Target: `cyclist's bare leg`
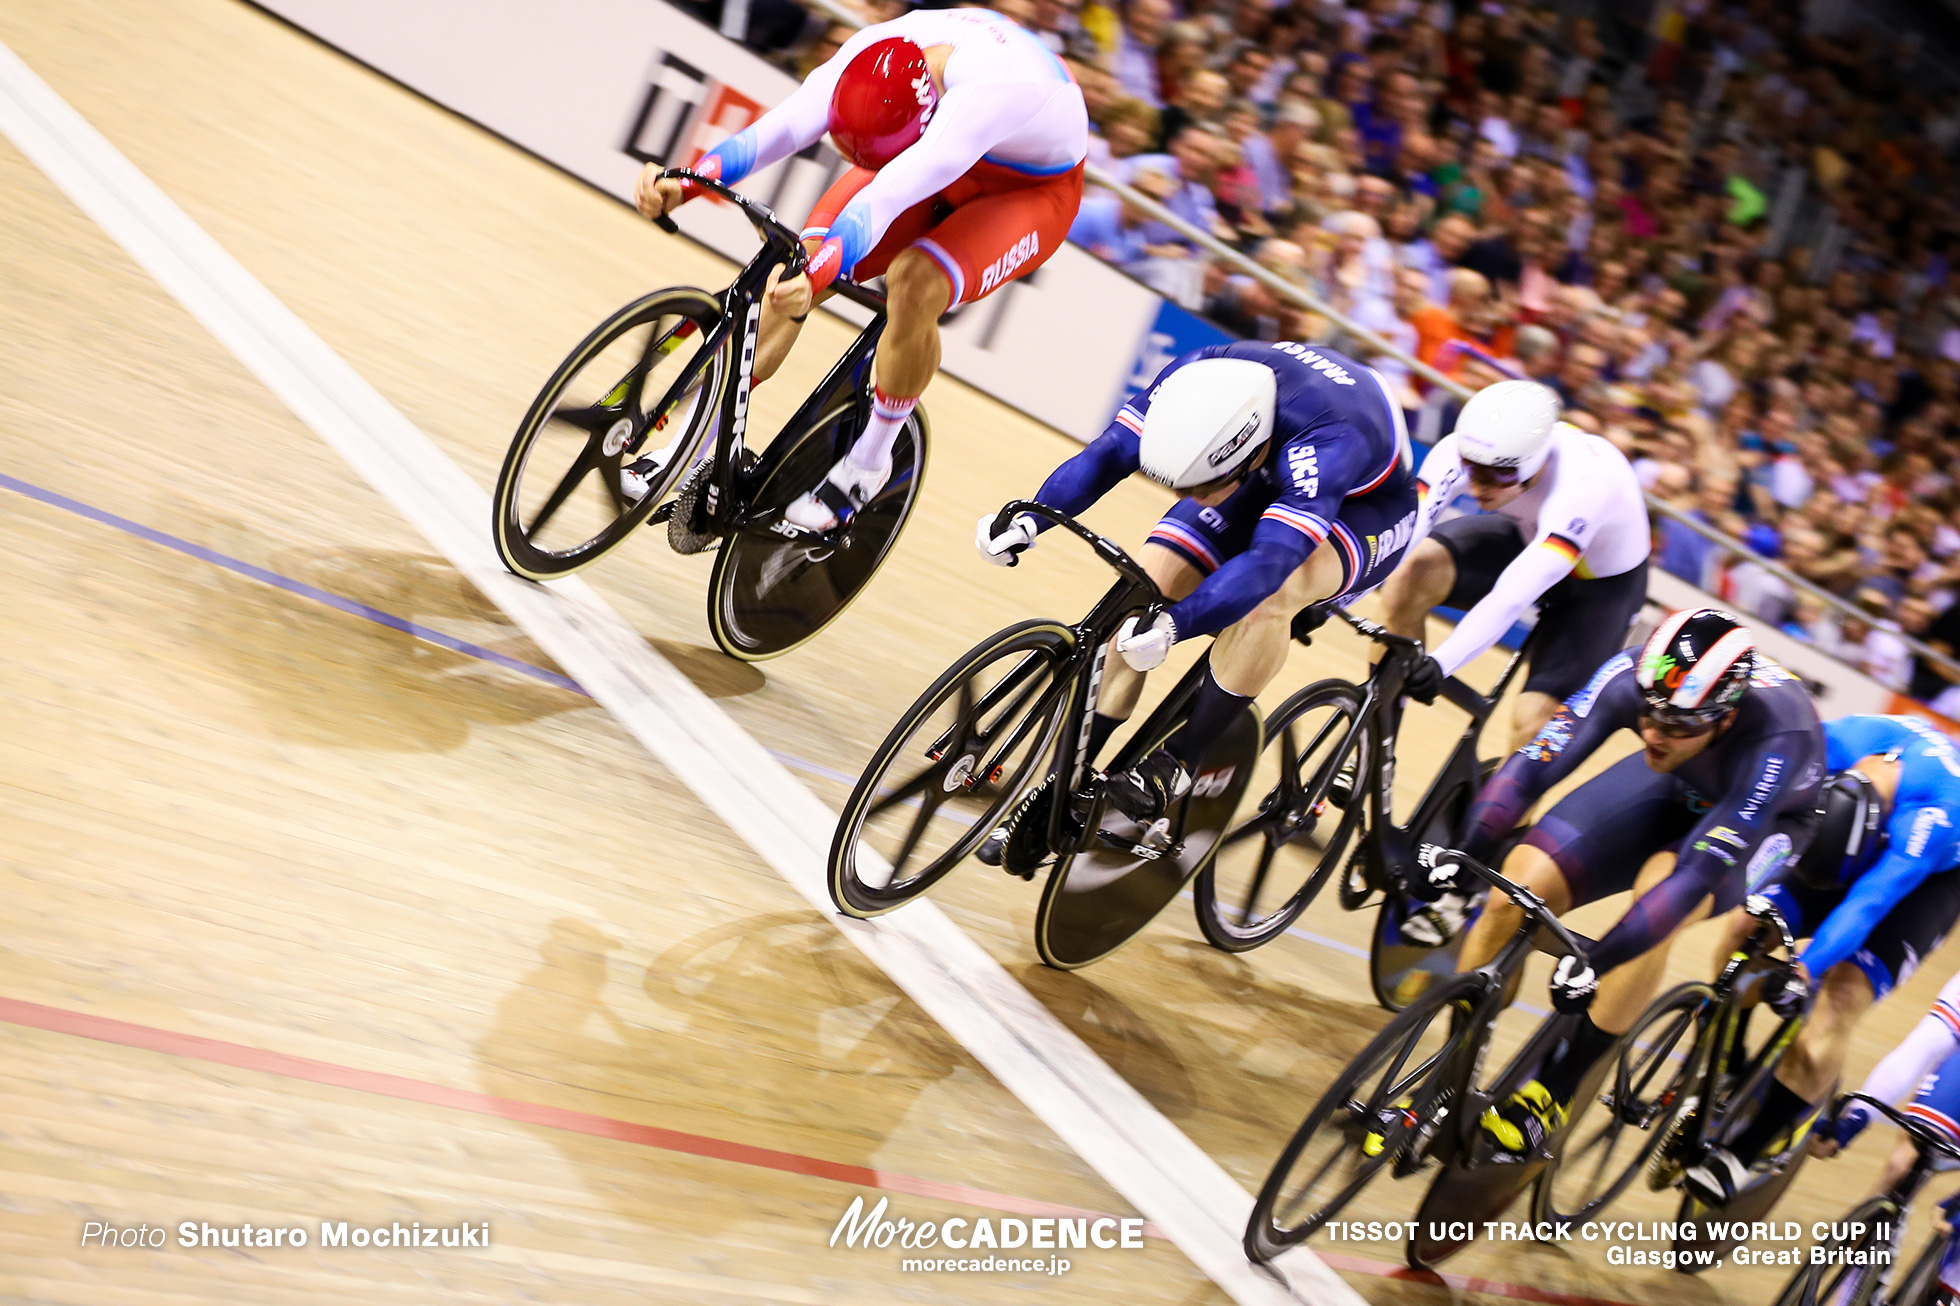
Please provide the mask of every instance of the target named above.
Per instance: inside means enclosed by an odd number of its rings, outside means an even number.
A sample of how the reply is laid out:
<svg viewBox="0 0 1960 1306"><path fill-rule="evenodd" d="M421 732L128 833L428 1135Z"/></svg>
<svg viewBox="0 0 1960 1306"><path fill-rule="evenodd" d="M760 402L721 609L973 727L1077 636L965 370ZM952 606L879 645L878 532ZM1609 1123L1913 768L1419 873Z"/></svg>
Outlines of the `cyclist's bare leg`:
<svg viewBox="0 0 1960 1306"><path fill-rule="evenodd" d="M916 398L926 387L939 367L941 352L938 319L950 306L952 287L940 265L920 249L909 248L897 254L886 273L887 297L887 325L878 343L875 366L876 382L880 389L895 398Z"/></svg>
<svg viewBox="0 0 1960 1306"><path fill-rule="evenodd" d="M1446 599L1455 583L1456 571L1453 557L1443 545L1434 539L1423 539L1408 555L1383 585L1381 593L1386 614L1385 625L1393 633L1409 638L1426 640L1426 620L1430 611Z"/></svg>
<svg viewBox="0 0 1960 1306"><path fill-rule="evenodd" d="M832 291L817 297L811 296L807 277L799 276L782 284L780 267L770 273L762 303L757 346L752 373L753 381L758 384L772 377L786 359L800 334L802 323L798 319L807 315L814 305L829 297ZM804 244L806 255L816 252L818 242L807 240Z"/></svg>
<svg viewBox="0 0 1960 1306"><path fill-rule="evenodd" d="M1126 721L1134 711L1147 674L1136 671L1112 652L1106 658L1102 682L1095 711L1116 721ZM1188 596L1203 579L1201 572L1180 554L1160 544L1148 543L1140 552L1142 567L1166 597L1176 601Z"/></svg>
<svg viewBox="0 0 1960 1306"><path fill-rule="evenodd" d="M1342 566L1333 549L1317 549L1291 574L1281 588L1233 626L1218 634L1211 653L1212 674L1219 686L1233 694L1252 698L1264 690L1285 664L1291 640L1291 626L1294 616L1309 605L1329 599L1339 593L1344 577Z"/></svg>
<svg viewBox="0 0 1960 1306"><path fill-rule="evenodd" d="M1854 964L1847 962L1833 967L1823 980L1806 1023L1775 1072L1775 1078L1800 1097L1813 1102L1820 1098L1838 1077L1848 1051L1849 1040L1859 1018L1876 1000L1868 977ZM1742 907L1731 911L1712 961L1712 972L1718 972L1758 924Z"/></svg>
<svg viewBox="0 0 1960 1306"><path fill-rule="evenodd" d="M787 521L810 530L829 530L855 505L861 505L887 483L893 470L893 449L921 394L937 369L941 354L937 320L951 304L953 290L947 275L937 262L916 247L901 251L886 269L887 321L874 358L875 395L869 420L846 457L830 470L824 485L795 501L784 514Z"/></svg>
<svg viewBox="0 0 1960 1306"><path fill-rule="evenodd" d="M1855 964L1846 961L1829 969L1818 991L1805 1024L1774 1072L1777 1080L1807 1102L1817 1102L1837 1079L1847 1056L1850 1038L1860 1017L1876 1000L1869 978Z"/></svg>
<svg viewBox="0 0 1960 1306"><path fill-rule="evenodd" d="M1560 699L1540 693L1527 691L1520 693L1513 706L1513 729L1510 747L1514 750L1521 748L1533 738L1553 716L1560 705Z"/></svg>
<svg viewBox="0 0 1960 1306"><path fill-rule="evenodd" d="M938 366L939 346L936 321L951 293L944 276L926 255L908 249L895 258L886 279L892 293L888 301L888 323L877 350L876 381L887 393L917 396ZM803 323L799 320L836 292L829 289L813 297L807 277L800 275L784 283L780 267L769 275L758 328L758 344L752 372L754 383L766 381L777 372L798 339ZM924 312L928 338L924 345L897 345L897 359L893 360L894 340L917 335L917 319ZM821 242L804 241L805 255L814 255ZM894 391L892 385L910 381L917 388L906 391ZM932 281L937 281L939 307L935 311ZM924 263L931 277L921 277L918 264ZM915 382L921 359L928 361ZM900 381L894 382L890 369L897 369Z"/></svg>
<svg viewBox="0 0 1960 1306"><path fill-rule="evenodd" d="M1713 953L1710 974L1719 974L1730 958L1759 924L1743 907L1737 907L1725 916L1722 931Z"/></svg>
<svg viewBox="0 0 1960 1306"><path fill-rule="evenodd" d="M1458 965L1466 971L1485 965L1496 957L1505 943L1523 924L1523 911L1505 895L1493 892L1479 917L1466 934L1460 951ZM1563 874L1551 857L1541 849L1521 843L1513 849L1500 869L1506 877L1530 890L1544 900L1552 915L1561 916L1569 907L1572 894Z"/></svg>
<svg viewBox="0 0 1960 1306"><path fill-rule="evenodd" d="M1674 931L1647 952L1602 977L1589 1013L1593 1022L1600 1030L1618 1035L1631 1028L1648 1005L1664 976L1672 940L1684 929L1705 919L1712 911L1713 897L1705 897ZM1676 866L1674 853L1659 853L1649 859L1638 877L1632 894L1635 901L1667 879Z"/></svg>

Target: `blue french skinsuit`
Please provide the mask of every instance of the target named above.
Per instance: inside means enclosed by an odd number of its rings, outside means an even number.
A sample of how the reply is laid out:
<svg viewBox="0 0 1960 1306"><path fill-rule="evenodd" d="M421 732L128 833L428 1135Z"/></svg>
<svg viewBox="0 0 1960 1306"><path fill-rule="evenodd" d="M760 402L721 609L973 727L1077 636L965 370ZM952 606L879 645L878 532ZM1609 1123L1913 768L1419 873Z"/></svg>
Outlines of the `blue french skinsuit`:
<svg viewBox="0 0 1960 1306"><path fill-rule="evenodd" d="M1241 487L1215 508L1182 499L1151 532L1150 541L1171 549L1206 576L1194 592L1168 609L1180 639L1215 634L1237 622L1279 589L1318 544L1332 541L1344 569L1339 598L1370 590L1391 572L1414 534L1417 501L1413 458L1394 406L1372 370L1333 350L1297 344L1240 341L1189 352L1168 364L1149 388L1123 407L1100 437L1050 475L1037 495L1042 502L1075 516L1139 468L1139 437L1155 390L1174 371L1200 359L1233 358L1260 362L1276 374L1276 411L1272 450Z"/></svg>

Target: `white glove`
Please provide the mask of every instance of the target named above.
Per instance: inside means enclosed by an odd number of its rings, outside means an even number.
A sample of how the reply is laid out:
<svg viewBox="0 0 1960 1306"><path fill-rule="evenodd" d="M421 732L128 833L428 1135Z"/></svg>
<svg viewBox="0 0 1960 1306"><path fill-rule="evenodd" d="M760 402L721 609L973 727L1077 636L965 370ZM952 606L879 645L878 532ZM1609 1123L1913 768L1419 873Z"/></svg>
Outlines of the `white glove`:
<svg viewBox="0 0 1960 1306"><path fill-rule="evenodd" d="M984 558L998 566L1011 566L1017 563L1019 554L1032 547L1037 537L1037 519L1025 513L1016 516L1005 530L995 535L994 524L997 514L990 513L982 516L977 523L975 543Z"/></svg>
<svg viewBox="0 0 1960 1306"><path fill-rule="evenodd" d="M1425 843L1419 846L1417 857L1418 866L1426 871L1427 883L1435 890L1442 892L1459 891L1458 881L1459 863L1446 857L1451 850L1447 846L1433 843Z"/></svg>
<svg viewBox="0 0 1960 1306"><path fill-rule="evenodd" d="M1145 673L1162 665L1177 637L1175 623L1168 613L1159 613L1148 627L1139 629L1137 617L1129 618L1119 630L1115 645L1116 650L1133 670Z"/></svg>
<svg viewBox="0 0 1960 1306"><path fill-rule="evenodd" d="M1576 957L1567 953L1558 963L1550 982L1550 993L1554 1009L1566 1015L1587 1010L1596 992L1598 981L1595 971L1589 964L1582 966Z"/></svg>

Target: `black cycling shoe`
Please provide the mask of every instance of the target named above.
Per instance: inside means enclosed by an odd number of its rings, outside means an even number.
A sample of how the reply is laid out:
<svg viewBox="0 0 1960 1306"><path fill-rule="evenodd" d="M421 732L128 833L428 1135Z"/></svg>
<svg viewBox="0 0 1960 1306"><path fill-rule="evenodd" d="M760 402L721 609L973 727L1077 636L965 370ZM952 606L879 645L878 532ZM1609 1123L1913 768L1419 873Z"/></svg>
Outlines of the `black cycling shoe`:
<svg viewBox="0 0 1960 1306"><path fill-rule="evenodd" d="M1055 789L1054 780L1050 775L1024 797L974 854L984 864L1001 868L1029 881L1049 854L1045 837Z"/></svg>
<svg viewBox="0 0 1960 1306"><path fill-rule="evenodd" d="M1180 763L1165 750L1159 747L1130 770L1108 776L1106 792L1111 806L1132 820L1142 824L1160 818L1169 806L1189 793L1191 778Z"/></svg>

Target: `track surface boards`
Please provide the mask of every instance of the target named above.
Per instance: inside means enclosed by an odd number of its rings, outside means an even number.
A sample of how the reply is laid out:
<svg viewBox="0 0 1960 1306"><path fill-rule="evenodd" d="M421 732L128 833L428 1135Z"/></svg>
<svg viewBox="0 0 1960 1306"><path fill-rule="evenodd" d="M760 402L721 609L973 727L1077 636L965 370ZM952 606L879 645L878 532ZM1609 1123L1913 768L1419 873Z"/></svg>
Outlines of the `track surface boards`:
<svg viewBox="0 0 1960 1306"><path fill-rule="evenodd" d="M1105 1184L589 702L33 166L0 142L0 453L7 730L0 738L0 1086L10 1117L0 1145L0 1298L54 1301L664 1301L1224 1301L1223 1294L1171 1247L1075 1254L1067 1277L901 1273L898 1253L825 1249L839 1214L881 1171L898 1211L919 1219L1012 1214L1018 1201L1133 1215ZM0 37L482 485L538 380L594 320L644 288L724 282L726 264L254 10L227 0L40 5L0 2ZM978 513L1032 490L1073 444L947 377L930 391L935 450L922 506L884 574L819 644L758 668L713 652L701 609L708 562L673 558L650 534L588 577L656 645L831 804L910 697L978 636L1023 615L1075 616L1108 575L1072 542L1053 538L1011 572L985 566L968 543ZM1289 940L1239 959L1208 950L1180 903L1128 950L1079 975L1040 968L1028 941L1037 892L972 865L937 895L949 914L1156 1106L1249 1187L1322 1085L1380 1023L1359 958L1370 920L1318 902ZM83 1223L294 1224L491 1221L489 1252L79 1249ZM1599 1250L1485 1244L1449 1267L1493 1285L1622 1302L1765 1300L1782 1273L1729 1268L1697 1280L1607 1267ZM1778 1218L1827 1219L1872 1182L1884 1149L1868 1142L1849 1158L1810 1168ZM848 332L819 315L783 376L757 392L755 429L773 431ZM1440 1302L1443 1288L1384 1276L1399 1246L1321 1244L1371 1301ZM1926 1010L1951 951L1865 1022L1851 1068L1861 1073ZM1313 678L1363 674L1359 643L1333 633L1294 657L1266 706ZM1447 711L1413 714L1401 760L1405 800L1457 728ZM1091 517L1123 539L1138 539L1167 498L1132 482ZM1405 1219L1420 1191L1383 1183L1351 1215ZM1706 932L1676 949L1677 975L1706 967ZM1639 1193L1622 1214L1666 1219L1673 1204Z"/></svg>

